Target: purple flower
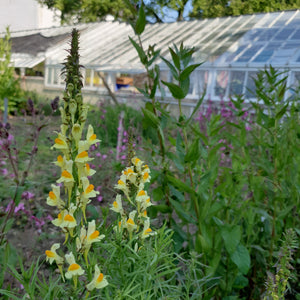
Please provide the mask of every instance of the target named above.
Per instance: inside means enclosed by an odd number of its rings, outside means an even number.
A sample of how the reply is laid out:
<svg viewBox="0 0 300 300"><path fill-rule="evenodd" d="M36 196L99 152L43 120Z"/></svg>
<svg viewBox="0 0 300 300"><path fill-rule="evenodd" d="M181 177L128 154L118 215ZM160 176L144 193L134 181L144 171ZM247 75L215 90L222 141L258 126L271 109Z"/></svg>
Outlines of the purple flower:
<svg viewBox="0 0 300 300"><path fill-rule="evenodd" d="M104 160L108 157L105 153L103 156L102 154L102 159Z"/></svg>
<svg viewBox="0 0 300 300"><path fill-rule="evenodd" d="M35 195L32 193L28 191L26 191L22 193L22 199L27 200L28 200L32 199Z"/></svg>
<svg viewBox="0 0 300 300"><path fill-rule="evenodd" d="M123 136L125 137L129 136L128 135L127 131L124 131Z"/></svg>
<svg viewBox="0 0 300 300"><path fill-rule="evenodd" d="M91 145L90 150L93 151L97 148L93 145Z"/></svg>
<svg viewBox="0 0 300 300"><path fill-rule="evenodd" d="M121 151L125 151L126 150L126 146L124 145L121 146Z"/></svg>
<svg viewBox="0 0 300 300"><path fill-rule="evenodd" d="M246 131L251 131L251 127L247 125L245 127Z"/></svg>
<svg viewBox="0 0 300 300"><path fill-rule="evenodd" d="M126 155L122 155L121 158L122 160L126 160Z"/></svg>
<svg viewBox="0 0 300 300"><path fill-rule="evenodd" d="M100 194L97 198L98 203L99 202L102 202L103 198Z"/></svg>
<svg viewBox="0 0 300 300"><path fill-rule="evenodd" d="M123 143L127 143L129 141L127 139L123 139L122 141Z"/></svg>
<svg viewBox="0 0 300 300"><path fill-rule="evenodd" d="M98 151L95 155L97 156L95 157L101 157L101 153L99 152Z"/></svg>
<svg viewBox="0 0 300 300"><path fill-rule="evenodd" d="M18 203L20 204L16 207L15 206L14 212L16 213L21 210L24 211L25 210L24 203L20 202L22 203Z"/></svg>
<svg viewBox="0 0 300 300"><path fill-rule="evenodd" d="M3 175L3 176L7 176L8 175L8 171L5 167L4 169L1 169L1 171Z"/></svg>
<svg viewBox="0 0 300 300"><path fill-rule="evenodd" d="M102 187L103 186L98 186L95 188L97 189L95 190L100 192L100 191Z"/></svg>
<svg viewBox="0 0 300 300"><path fill-rule="evenodd" d="M99 163L98 168L102 168L102 164L100 164Z"/></svg>

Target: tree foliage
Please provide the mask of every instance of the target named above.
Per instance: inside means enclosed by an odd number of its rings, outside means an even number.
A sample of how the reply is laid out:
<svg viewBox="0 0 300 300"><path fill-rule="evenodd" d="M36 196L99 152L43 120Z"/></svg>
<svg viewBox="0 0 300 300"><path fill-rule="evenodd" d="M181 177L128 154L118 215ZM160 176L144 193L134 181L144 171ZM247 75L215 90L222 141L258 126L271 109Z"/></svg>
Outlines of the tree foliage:
<svg viewBox="0 0 300 300"><path fill-rule="evenodd" d="M141 0L36 0L41 4L46 6L51 9L57 9L60 13L62 23L68 23L71 21L76 23L81 22L92 22L104 20L107 15L112 15L116 20L131 21L135 18L131 7L137 12L141 4ZM190 0L192 4L192 10L188 17L191 18L208 18L228 16L233 16L263 12L270 12L300 8L300 0L209 0ZM188 7L189 0L144 0L143 3L145 13L149 22L164 22L166 16L176 21L180 21L184 19L184 12Z"/></svg>
<svg viewBox="0 0 300 300"><path fill-rule="evenodd" d="M207 18L229 16L234 16L264 12L272 12L285 10L292 9L296 9L300 7L300 0L230 0L232 1L224 0L193 0L193 10L190 16L196 18Z"/></svg>

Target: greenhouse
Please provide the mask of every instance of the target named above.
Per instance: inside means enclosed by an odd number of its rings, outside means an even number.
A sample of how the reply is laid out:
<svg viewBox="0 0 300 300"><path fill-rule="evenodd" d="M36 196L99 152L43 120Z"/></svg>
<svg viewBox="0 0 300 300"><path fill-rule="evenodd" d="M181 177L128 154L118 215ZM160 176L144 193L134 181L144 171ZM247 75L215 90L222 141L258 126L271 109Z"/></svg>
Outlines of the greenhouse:
<svg viewBox="0 0 300 300"><path fill-rule="evenodd" d="M178 45L182 42L189 47L195 47L194 62L203 64L193 73L188 100L197 99L206 90L206 99L215 100L226 100L235 95L244 94L247 100L254 97L252 90L254 86L253 78L258 71L270 65L281 71L287 71L281 76L288 76L288 84L290 88L286 98L292 95L300 80L300 10L281 12L189 21L170 23L148 24L142 36L144 47L155 44L157 49L161 49L161 55L169 59L168 48L174 44ZM130 83L122 85L129 91L137 92L131 85L135 85L135 75L145 72L136 51L130 42L128 36L135 37L130 24L107 21L82 25L78 27L81 32L81 61L85 68L83 72L85 83L85 90L93 91L98 94L107 94L107 88L103 83L103 79L114 92L121 93L117 84L119 78L134 78ZM66 32L72 27L62 27L42 30L34 34L63 37L34 58L37 63L43 61L45 69L44 85L49 88L63 88L63 79L60 75L65 49ZM172 81L171 75L162 60L157 61L161 68L161 79ZM22 63L22 57L20 52L15 58L15 67ZM172 96L166 91L166 98ZM32 67L32 63L26 65ZM31 33L26 31L27 36Z"/></svg>

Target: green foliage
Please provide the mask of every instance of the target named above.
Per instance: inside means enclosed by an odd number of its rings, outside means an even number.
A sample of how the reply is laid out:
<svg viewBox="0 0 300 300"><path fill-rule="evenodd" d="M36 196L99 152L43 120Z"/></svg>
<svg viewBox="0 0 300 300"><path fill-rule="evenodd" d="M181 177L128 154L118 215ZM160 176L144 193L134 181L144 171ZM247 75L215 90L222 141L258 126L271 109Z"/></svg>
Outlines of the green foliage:
<svg viewBox="0 0 300 300"><path fill-rule="evenodd" d="M10 33L8 27L6 30L6 34L4 38L0 39L0 108L3 112L4 108L4 98L8 98L8 108L9 112L13 112L19 109L20 105L24 100L20 98L21 92L18 79L15 78L14 73L14 69L11 63L11 50Z"/></svg>
<svg viewBox="0 0 300 300"><path fill-rule="evenodd" d="M115 148L117 145L118 134L118 130L120 115L123 110L124 114L124 118L123 122L125 130L131 130L135 138L142 137L146 139L151 141L152 143L157 144L157 137L154 130L151 128L146 129L142 127L142 122L143 118L140 112L128 106L122 104L118 106L105 105L99 109L95 108L90 111L89 115L89 119L91 123L95 124L95 133L101 137L101 146L105 148L107 147L111 147Z"/></svg>
<svg viewBox="0 0 300 300"><path fill-rule="evenodd" d="M179 114L177 118L170 115L151 94L148 87L159 88L160 83L149 84L143 92L152 102L147 104L143 110L145 122L156 131L160 142L158 149L152 149L153 160L152 164L158 166L158 175L152 177L152 183L156 185L155 193L157 200L162 199L153 214L160 212L168 216L169 226L173 228L176 251L196 251L201 254L200 262L207 266L204 274L214 277L214 281L206 284L210 289L204 294L203 299L245 297L256 300L264 291L264 283L269 265L275 254L275 248L286 228L298 228L300 224L294 212L299 211L298 188L300 183L297 171L300 162L299 143L299 104L295 101L285 101L284 97L287 89L285 76L271 67L259 73L255 81L257 102L250 103L249 112L242 97L232 101L233 120L225 121L220 114L214 114L202 124L195 124L191 117L187 118L183 113L181 105L188 92L190 75L198 65L191 65L193 50L180 45L179 49L175 46L169 49L171 60L162 59L168 67L173 77L172 82L162 82L169 90L173 97L178 100ZM139 53L140 58L146 56L139 36L139 44L134 45ZM148 66L144 59L145 68L149 74L160 71ZM252 123L245 122L244 113L252 114ZM193 117L203 102L203 96L199 101L192 115ZM295 284L295 290L300 288Z"/></svg>
<svg viewBox="0 0 300 300"><path fill-rule="evenodd" d="M235 16L248 14L268 12L280 11L299 8L300 3L299 0L293 0L289 1L281 0L236 0L229 1L225 0L216 0L212 1L208 0L193 0L193 10L190 17L203 18L210 18L228 16Z"/></svg>

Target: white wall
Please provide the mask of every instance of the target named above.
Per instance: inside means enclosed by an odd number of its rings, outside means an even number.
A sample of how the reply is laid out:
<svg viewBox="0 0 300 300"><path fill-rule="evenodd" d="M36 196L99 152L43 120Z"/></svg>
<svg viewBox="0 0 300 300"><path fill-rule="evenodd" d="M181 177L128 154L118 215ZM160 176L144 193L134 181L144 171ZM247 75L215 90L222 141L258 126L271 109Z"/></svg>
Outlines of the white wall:
<svg viewBox="0 0 300 300"><path fill-rule="evenodd" d="M54 18L54 13L45 7L41 7L36 0L0 0L0 32L5 31L5 27L9 25L10 27L10 31L14 31L32 29L42 28L55 26L59 26L59 20Z"/></svg>

